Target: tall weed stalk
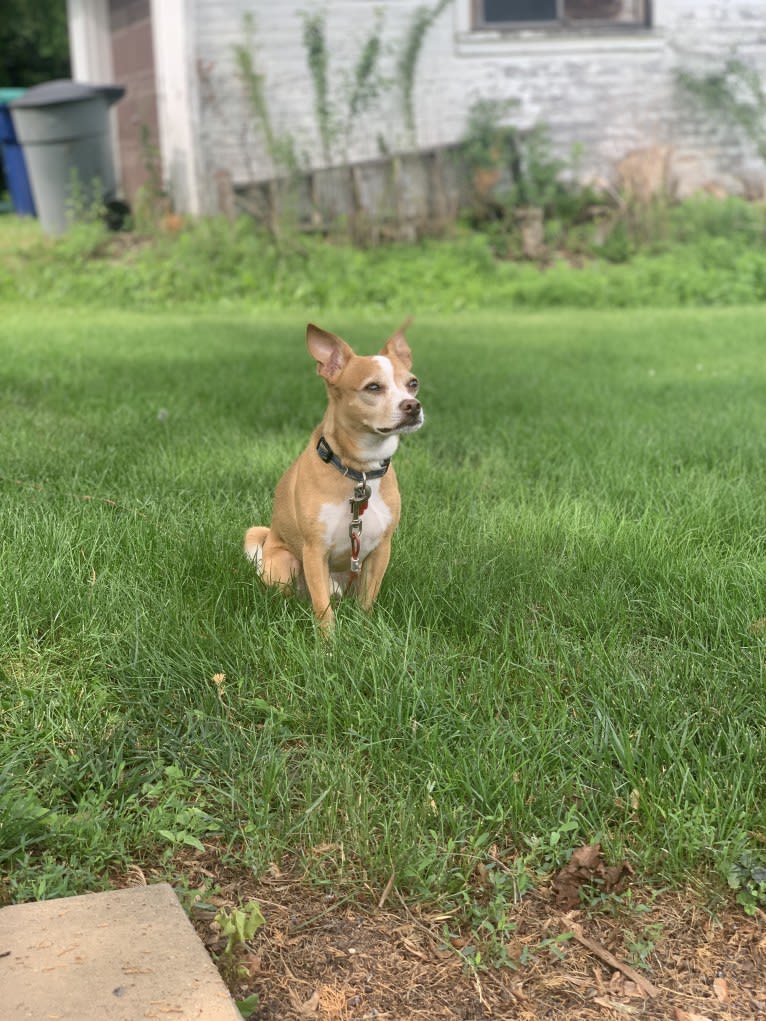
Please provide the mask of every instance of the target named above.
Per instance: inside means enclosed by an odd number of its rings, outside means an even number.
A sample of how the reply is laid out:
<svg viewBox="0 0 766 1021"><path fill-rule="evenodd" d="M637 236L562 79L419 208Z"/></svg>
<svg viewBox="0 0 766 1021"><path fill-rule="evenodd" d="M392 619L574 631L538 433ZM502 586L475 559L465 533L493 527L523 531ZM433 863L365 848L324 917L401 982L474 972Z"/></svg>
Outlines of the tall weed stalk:
<svg viewBox="0 0 766 1021"><path fill-rule="evenodd" d="M336 131L329 93L328 66L329 61L326 34L326 21L324 12L303 12L303 42L306 54L314 92L314 104L323 158L326 164L331 162L332 149Z"/></svg>
<svg viewBox="0 0 766 1021"><path fill-rule="evenodd" d="M448 7L452 0L439 0L433 7L420 6L414 11L397 66L401 90L402 108L406 130L412 144L416 144L416 127L414 105L414 90L417 67L427 34L442 12Z"/></svg>
<svg viewBox="0 0 766 1021"><path fill-rule="evenodd" d="M700 74L690 71L680 71L677 76L678 84L684 92L698 102L705 111L715 118L717 124L737 127L755 147L761 159L766 161L766 94L760 72L735 54L727 59L721 69L707 74Z"/></svg>

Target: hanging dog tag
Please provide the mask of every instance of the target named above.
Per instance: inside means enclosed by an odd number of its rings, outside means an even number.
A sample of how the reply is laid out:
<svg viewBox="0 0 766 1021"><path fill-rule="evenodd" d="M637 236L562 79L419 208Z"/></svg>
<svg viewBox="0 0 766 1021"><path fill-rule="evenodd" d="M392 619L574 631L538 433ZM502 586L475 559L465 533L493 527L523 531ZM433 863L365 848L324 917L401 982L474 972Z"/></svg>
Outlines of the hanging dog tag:
<svg viewBox="0 0 766 1021"><path fill-rule="evenodd" d="M353 496L350 501L352 518L357 519L366 510L371 492L371 487L365 482L361 482L356 485Z"/></svg>

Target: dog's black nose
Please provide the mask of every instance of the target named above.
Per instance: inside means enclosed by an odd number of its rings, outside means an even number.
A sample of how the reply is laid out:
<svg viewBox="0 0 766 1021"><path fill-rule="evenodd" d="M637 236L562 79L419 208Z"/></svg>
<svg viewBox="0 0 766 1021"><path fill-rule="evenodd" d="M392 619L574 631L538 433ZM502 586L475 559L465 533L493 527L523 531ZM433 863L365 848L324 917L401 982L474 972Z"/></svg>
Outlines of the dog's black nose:
<svg viewBox="0 0 766 1021"><path fill-rule="evenodd" d="M414 399L406 399L400 403L399 408L402 412L409 416L414 417L419 414L421 407L420 402Z"/></svg>

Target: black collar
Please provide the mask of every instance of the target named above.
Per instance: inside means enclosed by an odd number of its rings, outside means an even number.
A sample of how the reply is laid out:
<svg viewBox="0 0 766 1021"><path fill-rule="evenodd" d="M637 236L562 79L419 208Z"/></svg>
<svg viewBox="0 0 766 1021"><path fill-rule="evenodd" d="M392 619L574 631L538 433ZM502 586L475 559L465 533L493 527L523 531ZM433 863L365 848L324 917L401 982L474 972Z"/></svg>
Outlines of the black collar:
<svg viewBox="0 0 766 1021"><path fill-rule="evenodd" d="M330 463L344 475L357 482L378 479L385 475L390 465L390 458L383 460L380 468L366 472L362 472L344 465L334 452L322 434L319 440L316 449L320 459L326 463Z"/></svg>

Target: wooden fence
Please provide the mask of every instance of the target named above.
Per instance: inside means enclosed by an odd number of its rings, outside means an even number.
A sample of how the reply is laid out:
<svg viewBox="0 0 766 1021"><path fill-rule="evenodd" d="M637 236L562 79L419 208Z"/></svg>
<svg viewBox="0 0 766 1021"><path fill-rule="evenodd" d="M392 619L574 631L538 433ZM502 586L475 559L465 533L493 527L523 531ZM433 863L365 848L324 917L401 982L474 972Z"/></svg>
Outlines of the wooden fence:
<svg viewBox="0 0 766 1021"><path fill-rule="evenodd" d="M469 173L458 146L453 146L385 156L348 165L331 167L232 187L223 207L232 212L247 212L275 232L284 224L305 232L345 233L362 243L374 244L383 240L413 240L422 236L439 235L476 199Z"/></svg>

